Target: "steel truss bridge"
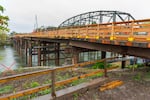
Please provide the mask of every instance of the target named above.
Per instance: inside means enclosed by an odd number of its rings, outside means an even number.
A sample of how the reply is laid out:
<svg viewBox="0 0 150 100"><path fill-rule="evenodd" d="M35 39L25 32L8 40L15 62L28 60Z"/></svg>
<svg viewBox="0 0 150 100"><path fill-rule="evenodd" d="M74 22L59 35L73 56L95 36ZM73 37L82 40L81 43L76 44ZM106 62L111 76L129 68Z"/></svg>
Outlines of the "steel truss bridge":
<svg viewBox="0 0 150 100"><path fill-rule="evenodd" d="M36 76L51 73L51 77L52 83L34 88L6 95L0 97L0 100L8 100L16 98L34 93L47 89L52 88L52 97L56 98L55 90L55 86L67 84L75 80L76 80L97 74L97 73L104 72L106 77L107 69L102 70L98 70L94 72L81 75L82 76L77 76L61 81L55 82L56 76L56 70L64 70L70 68L82 67L88 65L93 64L97 62L103 62L107 63L107 60L116 58L117 57L110 58L106 58L106 51L118 53L122 54L124 58L126 55L130 55L147 58L150 58L150 19L135 20L129 13L122 12L116 11L96 11L94 12L90 12L81 14L68 19L60 24L58 28L48 31L41 31L21 34L17 34L13 37L14 45L19 54L25 53L26 59L28 66L32 67L32 55L37 54L38 60L38 66L42 66L40 65L46 66L46 61L53 59L49 58L46 58L49 53L55 53L55 62L59 67L60 54L61 48L61 44L64 43L72 47L73 61L73 65L69 65L64 67L60 67L41 71L31 72L23 74L16 75L0 78L0 83L4 83L9 81L22 79L24 78L28 78L32 76ZM86 62L78 63L79 53L88 50L101 51L101 60L90 61ZM121 67L124 68L125 66L125 61L122 61ZM94 83L96 87L98 83ZM109 69L108 70L114 69L116 67ZM68 94L74 93L73 91Z"/></svg>
<svg viewBox="0 0 150 100"><path fill-rule="evenodd" d="M14 36L14 39L18 38L27 39L32 38L32 40L38 40L45 41L58 42L60 43L66 41L72 46L90 49L105 51L116 52L121 54L137 56L146 58L150 58L150 54L149 50L150 46L150 19L135 20L135 18L133 17L128 13L116 11L94 11L96 12L91 12L85 13L72 17L61 23L57 29L52 30L48 31L36 32L22 34L18 34Z"/></svg>

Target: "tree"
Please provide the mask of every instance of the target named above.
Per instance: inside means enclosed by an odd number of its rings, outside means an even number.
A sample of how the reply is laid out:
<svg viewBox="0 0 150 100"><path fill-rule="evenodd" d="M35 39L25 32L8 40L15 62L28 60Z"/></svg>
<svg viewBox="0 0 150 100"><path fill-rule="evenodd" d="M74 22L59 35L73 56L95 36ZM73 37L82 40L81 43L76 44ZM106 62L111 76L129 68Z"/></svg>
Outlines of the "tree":
<svg viewBox="0 0 150 100"><path fill-rule="evenodd" d="M5 45L6 41L8 37L9 36L5 33L9 31L8 26L9 17L8 16L4 16L3 13L5 9L0 5L0 45Z"/></svg>
<svg viewBox="0 0 150 100"><path fill-rule="evenodd" d="M4 11L4 9L0 4L0 30L3 31L9 31L8 26L9 17L7 16L2 15Z"/></svg>
<svg viewBox="0 0 150 100"><path fill-rule="evenodd" d="M5 45L7 41L8 37L8 36L5 31L0 30L0 45Z"/></svg>

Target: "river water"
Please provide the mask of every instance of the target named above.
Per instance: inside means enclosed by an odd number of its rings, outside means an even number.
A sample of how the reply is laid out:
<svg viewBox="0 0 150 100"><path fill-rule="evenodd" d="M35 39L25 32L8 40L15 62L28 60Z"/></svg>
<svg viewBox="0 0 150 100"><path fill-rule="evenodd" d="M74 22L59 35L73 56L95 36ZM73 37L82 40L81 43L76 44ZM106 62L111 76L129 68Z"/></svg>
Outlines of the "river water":
<svg viewBox="0 0 150 100"><path fill-rule="evenodd" d="M9 69L7 68L15 69L17 68L26 66L25 61L25 59L21 58L13 47L9 46L3 46L5 47L0 47L0 72L7 70ZM85 53L81 53L79 56L79 62L89 61L93 60L100 59L101 53L102 52L91 52L87 53L89 52L83 52ZM36 56L32 58L33 64L33 66L37 66L37 56ZM54 63L54 61L50 61L52 62L48 63L48 66L55 66ZM64 59L61 59L60 62L62 66L65 62ZM109 55L108 52L107 55Z"/></svg>
<svg viewBox="0 0 150 100"><path fill-rule="evenodd" d="M5 47L0 47L0 72L7 70L9 69L7 68L15 69L17 68L26 66L25 63L25 59L23 59L20 57L19 56L13 47L9 46L3 46ZM79 62L89 61L98 59L102 58L99 56L101 56L101 52L97 51L99 52L88 52L90 53L86 52L82 53L79 55ZM38 58L37 57L33 57L33 62L33 65L36 66L37 66L37 59L34 59L34 58ZM107 58L111 57L110 56L110 52L107 52ZM49 63L48 66L52 66L53 65L54 67L54 61L53 63ZM60 60L60 61L62 64L63 66L64 60ZM138 59L139 64L140 63L142 62L141 59Z"/></svg>
<svg viewBox="0 0 150 100"><path fill-rule="evenodd" d="M21 60L17 53L14 49L13 47L9 46L3 46L5 47L0 47L0 72L1 72L8 69L9 68L13 69L24 66L23 63L22 58Z"/></svg>

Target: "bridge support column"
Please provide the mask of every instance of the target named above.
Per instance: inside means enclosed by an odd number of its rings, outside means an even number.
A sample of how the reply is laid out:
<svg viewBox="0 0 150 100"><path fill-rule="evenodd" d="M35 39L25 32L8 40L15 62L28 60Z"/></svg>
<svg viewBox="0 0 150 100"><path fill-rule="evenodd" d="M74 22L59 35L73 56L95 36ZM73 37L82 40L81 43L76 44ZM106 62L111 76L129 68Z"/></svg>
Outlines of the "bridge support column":
<svg viewBox="0 0 150 100"><path fill-rule="evenodd" d="M17 51L20 56L20 39L17 39L17 43L16 41L17 45Z"/></svg>
<svg viewBox="0 0 150 100"><path fill-rule="evenodd" d="M106 52L105 51L101 51L101 59L105 59L106 57Z"/></svg>
<svg viewBox="0 0 150 100"><path fill-rule="evenodd" d="M125 60L121 62L121 68L124 69L126 64L126 61ZM126 55L122 55L123 59L125 56Z"/></svg>
<svg viewBox="0 0 150 100"><path fill-rule="evenodd" d="M28 61L28 42L29 41L25 40L25 59L26 63L25 63L27 67Z"/></svg>
<svg viewBox="0 0 150 100"><path fill-rule="evenodd" d="M23 39L20 39L20 44L19 51L20 57L23 57L23 48L24 44L23 43Z"/></svg>
<svg viewBox="0 0 150 100"><path fill-rule="evenodd" d="M72 64L77 64L79 61L79 53L76 47L73 47L73 53Z"/></svg>
<svg viewBox="0 0 150 100"><path fill-rule="evenodd" d="M60 55L60 51L59 53L60 49L60 43L55 43L55 65L58 66L60 65L60 60L59 62Z"/></svg>
<svg viewBox="0 0 150 100"><path fill-rule="evenodd" d="M43 66L46 66L46 59L47 61L46 54L46 42L44 42L43 45L44 49L43 47Z"/></svg>
<svg viewBox="0 0 150 100"><path fill-rule="evenodd" d="M29 43L29 52L28 63L28 67L32 67L32 40L31 40L27 43Z"/></svg>
<svg viewBox="0 0 150 100"><path fill-rule="evenodd" d="M104 68L105 66L104 71L104 76L107 77L108 77L107 74L107 64L106 59L104 62ZM103 51L101 53L101 59L104 59L106 58L106 53L107 52Z"/></svg>
<svg viewBox="0 0 150 100"><path fill-rule="evenodd" d="M41 66L41 48L39 47L38 50L38 66ZM38 46L39 46L41 46L41 42L39 40L38 42Z"/></svg>

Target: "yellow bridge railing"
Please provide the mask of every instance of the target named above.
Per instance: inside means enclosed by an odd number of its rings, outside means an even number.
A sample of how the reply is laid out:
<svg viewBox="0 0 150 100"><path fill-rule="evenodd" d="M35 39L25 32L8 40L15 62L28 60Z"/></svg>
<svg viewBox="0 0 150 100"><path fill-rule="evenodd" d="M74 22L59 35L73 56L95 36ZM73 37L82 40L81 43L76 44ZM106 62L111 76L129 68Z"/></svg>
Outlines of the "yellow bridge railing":
<svg viewBox="0 0 150 100"><path fill-rule="evenodd" d="M109 23L99 24L95 24L83 26L79 26L71 27L62 28L54 30L42 32L34 32L27 34L18 34L13 37L28 37L51 38L63 38L68 39L72 38L87 39L93 39L97 40L102 39L108 39L112 41L113 40L123 41L127 41L132 42L132 41L145 42L150 42L150 19L146 19L142 20L138 20L122 22Z"/></svg>

